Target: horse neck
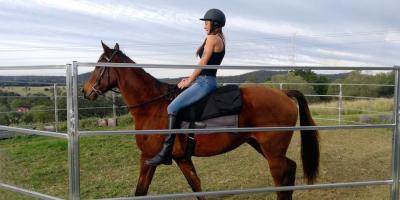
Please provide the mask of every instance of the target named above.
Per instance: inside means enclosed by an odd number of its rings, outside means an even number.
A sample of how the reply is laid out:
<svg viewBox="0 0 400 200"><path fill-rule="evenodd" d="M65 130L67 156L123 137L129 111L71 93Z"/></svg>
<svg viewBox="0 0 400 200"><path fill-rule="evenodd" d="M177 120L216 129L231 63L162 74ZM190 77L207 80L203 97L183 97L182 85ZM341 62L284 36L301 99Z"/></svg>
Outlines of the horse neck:
<svg viewBox="0 0 400 200"><path fill-rule="evenodd" d="M114 68L117 70L118 78L118 86L121 93L127 106L132 106L144 103L161 95L166 92L167 84L162 83L155 78L149 74L145 72L142 68ZM139 108L134 110L141 110ZM132 109L131 113L135 111Z"/></svg>

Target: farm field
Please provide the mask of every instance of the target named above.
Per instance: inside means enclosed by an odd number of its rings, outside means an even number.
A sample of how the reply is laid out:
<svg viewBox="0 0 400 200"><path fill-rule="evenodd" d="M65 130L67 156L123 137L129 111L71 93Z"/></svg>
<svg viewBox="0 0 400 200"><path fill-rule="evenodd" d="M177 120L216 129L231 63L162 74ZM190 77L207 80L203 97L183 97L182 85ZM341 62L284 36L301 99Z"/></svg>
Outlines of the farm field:
<svg viewBox="0 0 400 200"><path fill-rule="evenodd" d="M30 94L41 93L50 96L52 96L53 88L53 86L37 86L35 87L31 86L27 87L19 86L2 86L0 89L1 90L4 92L12 92L20 94L22 96L27 96ZM64 87L61 87L59 86L57 87L64 90Z"/></svg>
<svg viewBox="0 0 400 200"><path fill-rule="evenodd" d="M321 151L321 163L318 183L326 183L390 179L391 155L391 143L392 131L388 129L362 129L358 130L344 130L320 131ZM0 141L0 181L55 196L66 198L68 185L67 150L67 142L59 139L37 136L24 136ZM138 178L138 153L133 136L96 136L96 137L81 137L81 191L82 199L104 198L130 196ZM243 145L237 149L224 155L207 158L194 158L194 162L203 187L203 191L264 187L273 185L266 160L248 145ZM294 199L389 199L389 186L341 189L298 191L294 193ZM170 166L162 166L158 168L150 188L150 195L191 191L183 176L175 165ZM300 152L300 138L297 131L288 150L288 157L296 161L298 165L296 177L296 185L303 185ZM368 102L360 101L345 105L354 109L366 105L370 105L369 109L378 109L383 113L391 110L391 99L384 99L380 102ZM275 199L275 194L258 194L217 197L210 197L207 199L225 199L230 200L249 199ZM318 111L319 104L313 104L313 114L316 119L333 116L334 112L330 113L325 109ZM33 199L27 197L0 190L0 199ZM345 113L344 118L348 120L358 120L361 115L356 113ZM337 124L337 122L322 120L316 120L319 125ZM129 129L132 125L124 125L114 129ZM380 107L373 107L374 103Z"/></svg>

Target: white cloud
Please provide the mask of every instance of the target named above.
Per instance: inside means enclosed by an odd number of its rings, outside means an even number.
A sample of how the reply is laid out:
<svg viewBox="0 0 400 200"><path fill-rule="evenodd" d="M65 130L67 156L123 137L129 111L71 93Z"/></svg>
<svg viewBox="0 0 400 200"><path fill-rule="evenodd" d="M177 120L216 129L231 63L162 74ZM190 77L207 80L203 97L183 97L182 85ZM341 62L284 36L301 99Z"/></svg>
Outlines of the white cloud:
<svg viewBox="0 0 400 200"><path fill-rule="evenodd" d="M400 42L400 32L389 32L386 34L385 41L390 42Z"/></svg>
<svg viewBox="0 0 400 200"><path fill-rule="evenodd" d="M203 14L205 7L214 2L210 0L198 1L111 1L105 0L97 1L57 0L53 1L37 0L0 0L1 5L0 12L0 57L2 65L51 64L64 64L73 60L95 62L101 52L100 39L105 40L110 46L119 41L123 51L134 60L139 63L192 64L197 64L193 53L204 38L203 25L198 19ZM227 53L223 64L234 65L289 65L292 52L292 37L295 32L294 52L297 65L397 65L400 49L400 33L393 28L399 27L394 22L391 27L386 24L379 24L377 20L366 28L363 24L366 19L344 12L342 18L330 17L328 22L323 20L326 16L310 21L319 16L310 11L320 8L317 13L321 15L325 12L332 14L330 3L318 2L319 8L311 1L298 3L288 1L280 2L258 1L234 1L229 3L221 2L214 4L222 7L228 14L227 26L224 31L227 39ZM149 70L157 76L164 77L182 76L190 73L184 70L168 72L168 70ZM374 17L378 16L381 20L387 18L387 23L391 22L390 13L374 13ZM342 19L348 17L346 28L332 34L332 29L343 26ZM307 10L303 13L287 16L293 11L281 10L288 7L297 10ZM367 13L372 8L364 8ZM357 13L362 13L364 9L359 9ZM268 7L269 12L265 11L264 7Z"/></svg>

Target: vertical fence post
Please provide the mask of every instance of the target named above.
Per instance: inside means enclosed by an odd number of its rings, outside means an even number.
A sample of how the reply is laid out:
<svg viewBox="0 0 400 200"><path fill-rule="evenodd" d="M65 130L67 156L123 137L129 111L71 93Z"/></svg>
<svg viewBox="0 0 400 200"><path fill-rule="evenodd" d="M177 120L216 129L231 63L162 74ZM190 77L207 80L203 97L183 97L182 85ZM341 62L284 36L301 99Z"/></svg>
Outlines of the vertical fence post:
<svg viewBox="0 0 400 200"><path fill-rule="evenodd" d="M280 90L284 89L283 88L283 83L280 83L279 86Z"/></svg>
<svg viewBox="0 0 400 200"><path fill-rule="evenodd" d="M54 124L55 128L55 131L58 132L58 123L59 125L58 116L58 112L57 97L57 85L56 82L53 86L54 94L54 114L55 126Z"/></svg>
<svg viewBox="0 0 400 200"><path fill-rule="evenodd" d="M113 114L113 118L115 125L117 124L116 113L116 101L115 92L112 92L112 102L113 106L112 104Z"/></svg>
<svg viewBox="0 0 400 200"><path fill-rule="evenodd" d="M338 122L340 126L342 123L342 117L343 103L342 105L343 101L342 103L343 91L343 86L340 82L339 87L338 103Z"/></svg>
<svg viewBox="0 0 400 200"><path fill-rule="evenodd" d="M79 126L78 103L78 99L77 94L78 88L77 80L78 76L77 67L77 63L78 62L74 61L72 67L69 63L67 66L66 84L67 86L67 113L68 135L68 152L69 174L69 200L80 200L80 175L79 152Z"/></svg>
<svg viewBox="0 0 400 200"><path fill-rule="evenodd" d="M395 127L393 128L392 145L392 178L393 182L391 188L391 200L398 200L399 198L399 163L400 165L399 158L399 146L400 148L399 127L400 123L399 122L399 101L400 91L399 80L400 74L399 67L395 67L394 69L395 83L395 88L393 98L394 98L393 115L393 123L395 123Z"/></svg>

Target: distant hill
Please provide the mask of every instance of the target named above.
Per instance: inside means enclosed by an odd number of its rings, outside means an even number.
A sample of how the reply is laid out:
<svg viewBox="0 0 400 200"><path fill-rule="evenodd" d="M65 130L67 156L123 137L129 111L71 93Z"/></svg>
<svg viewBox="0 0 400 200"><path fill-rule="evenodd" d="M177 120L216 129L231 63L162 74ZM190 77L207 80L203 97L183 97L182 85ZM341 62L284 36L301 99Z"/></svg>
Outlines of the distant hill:
<svg viewBox="0 0 400 200"><path fill-rule="evenodd" d="M55 83L61 84L65 84L65 76L0 76L0 86L47 86L51 85ZM265 82L266 80L270 80L272 76L279 74L284 74L288 72L284 71L268 71L261 70L233 76L218 76L217 78L218 82L225 83L236 83L251 82L256 83ZM339 78L342 78L348 75L348 73L342 73L338 74L324 74L327 78L333 81ZM90 77L90 73L85 73L80 75L79 76L79 84L84 84L82 83ZM165 78L159 80L169 83L177 83L183 78L175 78L171 79Z"/></svg>
<svg viewBox="0 0 400 200"><path fill-rule="evenodd" d="M242 83L247 81L257 83L264 82L267 80L271 79L272 76L279 74L284 74L288 72L278 71L267 71L259 70L261 71L256 71L234 76L218 76L217 78L218 82L225 83ZM169 83L177 83L183 78L175 78L171 79L160 79L161 81Z"/></svg>

